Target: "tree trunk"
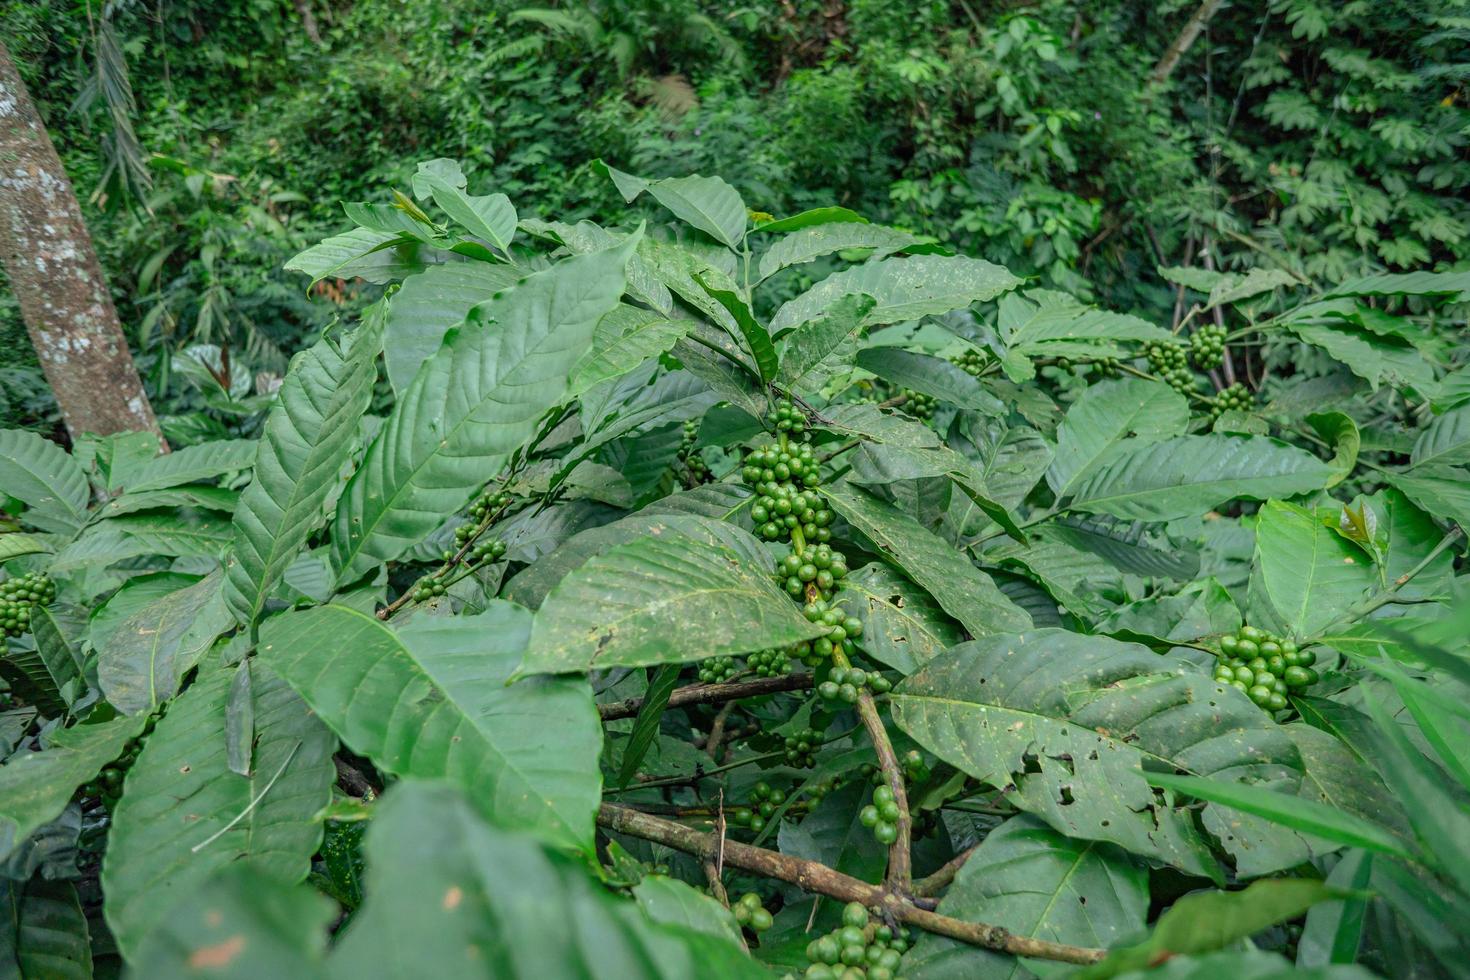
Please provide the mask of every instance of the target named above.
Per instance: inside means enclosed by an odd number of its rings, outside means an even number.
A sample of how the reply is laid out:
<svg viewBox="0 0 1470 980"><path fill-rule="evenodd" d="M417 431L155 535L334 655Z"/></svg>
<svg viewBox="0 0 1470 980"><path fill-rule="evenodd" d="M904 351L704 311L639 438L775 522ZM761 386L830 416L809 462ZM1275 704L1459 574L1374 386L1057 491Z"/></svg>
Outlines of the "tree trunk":
<svg viewBox="0 0 1470 980"><path fill-rule="evenodd" d="M1170 76L1180 59L1189 49L1222 5L1223 0L1205 0L1200 6L1165 52L1151 73L1151 84L1160 85Z"/></svg>
<svg viewBox="0 0 1470 980"><path fill-rule="evenodd" d="M20 306L21 314L72 438L88 432L104 435L129 430L149 430L163 438L135 367L75 195L43 123L4 44L0 40L0 258Z"/></svg>

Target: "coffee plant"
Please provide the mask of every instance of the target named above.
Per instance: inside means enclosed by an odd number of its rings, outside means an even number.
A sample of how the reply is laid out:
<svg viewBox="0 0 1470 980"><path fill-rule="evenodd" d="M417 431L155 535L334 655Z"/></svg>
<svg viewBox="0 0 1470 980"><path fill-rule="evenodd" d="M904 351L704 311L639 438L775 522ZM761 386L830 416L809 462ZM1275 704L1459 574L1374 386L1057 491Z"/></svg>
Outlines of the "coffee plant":
<svg viewBox="0 0 1470 980"><path fill-rule="evenodd" d="M0 431L0 618L5 634L0 782L1 964L23 976L391 976L928 978L1006 976L1463 975L1470 904L1470 599L1461 566L1470 499L1470 378L1464 332L1470 273L1425 271L1336 282L1170 269L1187 309L1175 330L1031 285L999 266L831 205L771 220L718 177L646 179L598 165L629 208L615 225L525 217L504 194L472 195L456 163L438 158L380 202L347 204L352 227L293 258L292 271L382 286L382 297L293 358L256 438L205 441L164 455L146 433L82 438L69 451L26 430ZM837 270L799 289L782 275L820 258Z"/></svg>

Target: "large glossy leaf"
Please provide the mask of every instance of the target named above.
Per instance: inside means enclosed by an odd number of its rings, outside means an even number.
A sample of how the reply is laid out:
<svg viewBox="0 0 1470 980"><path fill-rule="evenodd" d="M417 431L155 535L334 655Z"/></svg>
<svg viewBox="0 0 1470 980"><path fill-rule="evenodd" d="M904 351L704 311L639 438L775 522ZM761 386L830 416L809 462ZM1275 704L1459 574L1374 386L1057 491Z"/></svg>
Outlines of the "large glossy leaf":
<svg viewBox="0 0 1470 980"><path fill-rule="evenodd" d="M572 370L569 393L574 396L582 394L607 379L616 378L667 351L693 327L693 321L671 319L659 313L621 303L599 321L590 347Z"/></svg>
<svg viewBox="0 0 1470 980"><path fill-rule="evenodd" d="M284 264L285 270L301 272L309 276L313 284L325 278L351 279L355 277L374 283L384 283L403 278L424 268L420 245L402 235L363 228L356 228L348 232L328 238L296 255Z"/></svg>
<svg viewBox="0 0 1470 980"><path fill-rule="evenodd" d="M871 249L871 258L882 258L918 243L919 239L907 232L880 225L848 221L839 221L808 226L791 232L775 242L762 254L759 265L759 276L764 279L787 267L809 262L821 256L847 249Z"/></svg>
<svg viewBox="0 0 1470 980"><path fill-rule="evenodd" d="M239 492L228 488L202 484L125 493L110 500L95 512L98 518L108 518L142 511L170 508L195 508L230 513L236 508Z"/></svg>
<svg viewBox="0 0 1470 980"><path fill-rule="evenodd" d="M131 960L135 975L153 978L224 978L228 980L259 980L263 978L314 977L322 975L327 929L338 914L334 903L308 886L286 883L267 876L244 862L224 868L204 882L168 916L144 936Z"/></svg>
<svg viewBox="0 0 1470 980"><path fill-rule="evenodd" d="M258 618L269 596L310 537L325 521L324 505L340 481L340 472L355 443L360 419L368 407L376 377L376 357L381 342L382 306L369 311L357 333L340 341L327 337L294 358L265 423L253 476L234 512L234 549L226 564L225 601L239 622L248 626Z"/></svg>
<svg viewBox="0 0 1470 980"><path fill-rule="evenodd" d="M1470 526L1470 472L1463 468L1445 467L1418 467L1408 473L1387 474L1386 479L1417 505L1441 519L1454 521L1463 527Z"/></svg>
<svg viewBox="0 0 1470 980"><path fill-rule="evenodd" d="M1395 387L1409 385L1423 393L1432 392L1434 385L1434 371L1429 361L1412 346L1395 338L1386 338L1354 327L1346 321L1334 317L1313 322L1294 322L1286 325L1303 342L1320 348L1345 365L1355 374L1368 381L1374 391L1383 383Z"/></svg>
<svg viewBox="0 0 1470 980"><path fill-rule="evenodd" d="M1181 436L1140 446L1125 441L1111 458L1078 482L1073 491L1072 506L1085 511L1105 513L1119 518L1158 521L1197 516L1236 497L1255 499L1287 497L1322 488L1333 475L1332 467L1305 451L1268 437L1214 434Z"/></svg>
<svg viewBox="0 0 1470 980"><path fill-rule="evenodd" d="M1077 974L1087 980L1100 980L1161 963L1174 956L1203 953L1227 947L1272 925L1298 916L1317 903L1340 895L1317 879L1297 878L1257 882L1240 892L1209 891L1190 894L1176 902L1158 921L1148 939L1141 943L1114 951L1104 961Z"/></svg>
<svg viewBox="0 0 1470 980"><path fill-rule="evenodd" d="M139 468L127 488L130 492L141 492L178 486L212 478L231 472L246 469L253 465L257 450L256 440L237 439L209 442L183 448L155 458Z"/></svg>
<svg viewBox="0 0 1470 980"><path fill-rule="evenodd" d="M20 500L28 509L27 522L47 531L73 532L85 522L91 488L82 467L58 445L29 430L0 429L0 492Z"/></svg>
<svg viewBox="0 0 1470 980"><path fill-rule="evenodd" d="M89 980L93 975L93 960L87 920L74 885L69 881L50 881L38 875L27 883L12 881L0 882L0 930L14 930L14 949L6 950L6 941L0 938L0 968L18 969L17 977L51 980Z"/></svg>
<svg viewBox="0 0 1470 980"><path fill-rule="evenodd" d="M516 234L517 212L508 197L499 193L482 196L468 195L462 178L426 172L421 168L416 180L416 194L420 189L419 184L426 188L436 204L452 219L471 233L494 246L503 254L508 254L510 244Z"/></svg>
<svg viewBox="0 0 1470 980"><path fill-rule="evenodd" d="M748 218L745 205L738 192L721 178L695 175L652 180L637 177L607 166L599 161L597 166L612 179L625 201L630 203L646 191L677 217L732 249L738 249L744 238Z"/></svg>
<svg viewBox="0 0 1470 980"><path fill-rule="evenodd" d="M842 580L838 601L863 621L864 629L860 644L867 655L906 675L964 638L962 632L929 595L886 565L875 562L853 572Z"/></svg>
<svg viewBox="0 0 1470 980"><path fill-rule="evenodd" d="M1256 545L1250 582L1249 603L1251 622L1301 638L1314 635L1343 616L1351 605L1365 596L1378 580L1370 562L1361 551L1333 530L1312 510L1275 500L1267 502L1260 511L1256 531Z"/></svg>
<svg viewBox="0 0 1470 980"><path fill-rule="evenodd" d="M544 849L535 839L486 825L453 789L410 781L387 794L367 835L368 899L329 958L329 976L336 978L376 977L415 980L429 975L471 978L534 977L573 980L609 977L684 978L760 978L768 974L726 938L650 920L638 906L593 883L580 864Z"/></svg>
<svg viewBox="0 0 1470 980"><path fill-rule="evenodd" d="M31 554L51 552L53 547L45 537L22 532L0 533L0 563Z"/></svg>
<svg viewBox="0 0 1470 980"><path fill-rule="evenodd" d="M1459 465L1470 463L1470 403L1439 416L1421 432L1414 445L1411 459L1415 467L1424 466Z"/></svg>
<svg viewBox="0 0 1470 980"><path fill-rule="evenodd" d="M936 911L955 918L999 925L1018 935L1080 946L1106 948L1131 937L1143 928L1149 903L1147 871L1129 855L1109 845L1068 839L1031 816L1015 816L990 833L964 864ZM903 963L904 975L920 980L951 978L1013 978L1033 975L1018 960L935 935L923 934Z"/></svg>
<svg viewBox="0 0 1470 980"><path fill-rule="evenodd" d="M876 306L866 319L866 325L887 324L967 308L971 303L992 299L1022 282L1000 266L982 260L959 256L920 255L888 258L859 265L833 274L779 308L769 325L775 334L813 319L844 295L862 293L875 297Z"/></svg>
<svg viewBox="0 0 1470 980"><path fill-rule="evenodd" d="M97 674L102 691L110 704L125 715L149 711L175 694L186 673L196 665L203 652L233 621L221 598L222 578L218 571L188 587L160 597L129 617L110 634L108 644L99 650Z"/></svg>
<svg viewBox="0 0 1470 980"><path fill-rule="evenodd" d="M397 631L360 612L335 605L272 617L261 626L260 656L281 673L347 745L390 774L447 780L461 786L480 811L496 824L535 833L559 845L590 849L601 784L596 759L601 745L600 726L587 685L580 681L538 678L508 687L505 683L521 657L530 629L530 614L508 602L493 602L485 614L442 619L422 618Z"/></svg>
<svg viewBox="0 0 1470 980"><path fill-rule="evenodd" d="M561 222L524 219L520 223L521 228L534 235L545 237L566 246L572 254L583 254L607 249L626 239L629 233L609 231L590 221L584 220L572 225ZM652 309L667 315L674 311L673 298L668 287L661 282L650 265L641 255L636 254L630 258L627 270L627 285L629 294ZM640 250L649 243L645 240L640 243Z"/></svg>
<svg viewBox="0 0 1470 980"><path fill-rule="evenodd" d="M892 347L870 347L859 352L856 361L858 366L896 385L922 393L957 406L999 416L1006 410L999 399L984 388L979 381L957 366L941 358Z"/></svg>
<svg viewBox="0 0 1470 980"><path fill-rule="evenodd" d="M568 574L592 558L614 547L670 528L669 517L689 514L715 519L704 527L708 539L738 550L751 548L752 539L747 536L738 537L718 527L749 504L751 495L734 485L717 484L665 498L640 512L611 523L579 532L512 578L503 591L504 597L529 608L538 608L552 588ZM701 501L699 506L675 507L687 497ZM715 498L710 491L722 488L735 492ZM758 561L763 552L758 548L747 553ZM682 530L689 531L693 525L686 525Z"/></svg>
<svg viewBox="0 0 1470 980"><path fill-rule="evenodd" d="M1015 788L1006 799L1071 837L1112 842L1138 854L1205 876L1217 874L1206 843L1191 814L1155 797L1143 770L1173 770L1230 781L1278 782L1293 792L1300 783L1302 762L1295 744L1241 693L1132 643L1050 629L1014 635L997 635L958 646L899 684L891 698L897 725L947 762L990 785ZM1270 843L1238 830L1223 846L1238 856ZM1234 824L1229 812L1204 811L1205 823Z"/></svg>
<svg viewBox="0 0 1470 980"><path fill-rule="evenodd" d="M1417 271L1408 273L1370 275L1338 285L1327 293L1327 297L1359 295L1389 296L1408 295L1453 296L1470 292L1470 273L1462 271L1448 272Z"/></svg>
<svg viewBox="0 0 1470 980"><path fill-rule="evenodd" d="M463 322L471 309L516 283L525 274L511 267L466 260L432 266L408 278L388 300L383 340L384 364L395 393L402 395L422 365L434 356L451 328Z"/></svg>
<svg viewBox="0 0 1470 980"><path fill-rule="evenodd" d="M599 319L614 308L624 289L624 270L633 242L617 249L569 258L475 307L464 325L415 376L340 498L333 533L333 562L339 584L352 581L381 561L392 560L433 531L447 514L459 509L535 431L539 417L564 397L571 368L589 347Z"/></svg>
<svg viewBox="0 0 1470 980"><path fill-rule="evenodd" d="M82 647L87 621L84 611L75 607L53 604L33 607L31 623L36 649L62 700L70 707L87 692L87 684L84 672L86 659Z"/></svg>
<svg viewBox="0 0 1470 980"><path fill-rule="evenodd" d="M1244 622L1228 592L1214 577L1192 583L1173 595L1154 596L1118 607L1094 625L1095 631L1131 641L1144 643L1154 649L1167 649L1177 643L1184 643L1236 631Z"/></svg>
<svg viewBox="0 0 1470 980"><path fill-rule="evenodd" d="M1184 397L1165 384L1136 378L1126 378L1100 383L1087 388L1072 405L1058 429L1055 455L1046 475L1048 483L1058 497L1066 497L1074 487L1126 440L1131 448L1183 434L1189 422L1189 407Z"/></svg>
<svg viewBox="0 0 1470 980"><path fill-rule="evenodd" d="M145 721L143 717L124 717L100 724L83 725L54 732L45 751L13 755L0 769L0 860L5 859L37 829L55 818L71 799L76 789L96 776L102 767L121 755L125 745L142 731Z"/></svg>
<svg viewBox="0 0 1470 980"><path fill-rule="evenodd" d="M321 825L314 817L330 800L336 773L331 758L337 741L306 704L279 677L257 664L252 666L255 728L254 769L249 778L235 774L228 766L225 708L234 670L217 668L173 702L129 771L114 816L102 872L105 916L125 957L131 957L147 933L166 918L206 879L226 865L245 865L286 882L302 881L321 840Z"/></svg>
<svg viewBox="0 0 1470 980"><path fill-rule="evenodd" d="M771 560L746 531L693 516L667 518L668 528L615 546L586 562L555 585L538 611L521 674L579 672L606 667L682 663L788 645L820 634L776 584ZM689 627L697 622L697 641Z"/></svg>
<svg viewBox="0 0 1470 980"><path fill-rule="evenodd" d="M833 509L862 533L902 573L927 591L944 611L959 621L972 636L1027 629L1031 624L1030 616L1001 593L989 576L970 563L962 554L910 517L868 493L849 485L822 488Z"/></svg>
<svg viewBox="0 0 1470 980"><path fill-rule="evenodd" d="M795 329L786 337L780 368L780 381L789 388L811 391L819 389L826 379L849 364L856 353L855 338L864 320L874 305L874 300L864 294L854 294L842 298L821 316Z"/></svg>
<svg viewBox="0 0 1470 980"><path fill-rule="evenodd" d="M734 288L722 288L720 283L713 283L703 276L695 276L698 282L729 314L744 341L757 368L758 380L766 384L775 377L779 364L777 355L768 329L757 321L750 307Z"/></svg>
<svg viewBox="0 0 1470 980"><path fill-rule="evenodd" d="M87 528L72 542L57 552L49 567L52 571L71 570L91 565L102 566L138 556L159 556L219 558L232 541L232 528L228 518L209 512L194 511L165 514L137 513L103 520Z"/></svg>

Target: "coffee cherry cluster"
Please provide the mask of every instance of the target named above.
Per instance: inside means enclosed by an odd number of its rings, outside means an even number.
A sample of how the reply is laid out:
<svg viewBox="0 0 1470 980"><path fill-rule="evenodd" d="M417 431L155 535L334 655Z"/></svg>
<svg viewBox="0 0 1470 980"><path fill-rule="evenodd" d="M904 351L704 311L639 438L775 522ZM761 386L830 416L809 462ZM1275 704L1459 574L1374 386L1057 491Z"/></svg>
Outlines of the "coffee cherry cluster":
<svg viewBox="0 0 1470 980"><path fill-rule="evenodd" d="M988 358L982 352L972 349L965 349L951 358L951 362L974 377L981 377Z"/></svg>
<svg viewBox="0 0 1470 980"><path fill-rule="evenodd" d="M825 599L806 603L802 611L808 621L826 627L826 633L810 642L810 653L803 659L807 666L815 667L830 659L836 651L849 658L856 651L852 640L861 635L863 628L862 622L856 617L848 615L840 606L831 606Z"/></svg>
<svg viewBox="0 0 1470 980"><path fill-rule="evenodd" d="M824 601L830 599L837 582L846 577L849 571L844 553L833 550L828 544L819 544L813 547L807 547L800 556L793 552L788 554L778 563L777 574L780 582L791 597L799 599L815 591Z"/></svg>
<svg viewBox="0 0 1470 980"><path fill-rule="evenodd" d="M765 931L773 925L773 915L764 908L759 896L755 893L748 891L730 909L739 925L757 934Z"/></svg>
<svg viewBox="0 0 1470 980"><path fill-rule="evenodd" d="M802 443L754 450L747 455L742 472L742 479L757 491L758 497L751 509L751 516L761 537L772 541L789 539L794 529L800 528L809 541L826 541L830 539L829 526L835 516L812 489L821 483L819 465L809 444ZM777 424L789 424L790 420L782 418Z"/></svg>
<svg viewBox="0 0 1470 980"><path fill-rule="evenodd" d="M872 803L862 808L859 814L859 821L862 825L871 829L876 840L885 846L893 844L897 837L897 824L902 812L895 799L892 789L884 783L873 788Z"/></svg>
<svg viewBox="0 0 1470 980"><path fill-rule="evenodd" d="M1223 361L1227 331L1225 326L1211 323L1203 325L1195 329L1190 338L1190 356L1196 366L1203 370L1213 369Z"/></svg>
<svg viewBox="0 0 1470 980"><path fill-rule="evenodd" d="M1253 406L1254 400L1249 390L1242 383L1235 383L1222 390L1210 402L1209 414L1212 421L1219 419L1227 410L1248 410Z"/></svg>
<svg viewBox="0 0 1470 980"><path fill-rule="evenodd" d="M809 943L805 953L810 964L803 975L808 980L896 980L902 956L909 948L910 934L908 928L900 927L896 932L888 926L873 921L867 910L861 903L853 902L844 907L841 927Z"/></svg>
<svg viewBox="0 0 1470 980"><path fill-rule="evenodd" d="M1188 355L1183 345L1172 341L1150 344L1146 353L1152 371L1173 388L1181 393L1188 393L1195 388L1195 378L1188 365Z"/></svg>
<svg viewBox="0 0 1470 980"><path fill-rule="evenodd" d="M728 811L730 822L737 827L745 828L757 834L764 830L767 822L787 799L787 792L761 781L751 791L752 800L750 805L735 807Z"/></svg>
<svg viewBox="0 0 1470 980"><path fill-rule="evenodd" d="M717 656L701 662L698 669L698 679L701 683L712 684L726 683L732 680L742 672L740 663L735 657L727 656Z"/></svg>
<svg viewBox="0 0 1470 980"><path fill-rule="evenodd" d="M508 508L514 499L513 495L505 491L487 490L473 502L467 513L471 519L470 528L464 535L465 539L472 533L473 527L495 512Z"/></svg>
<svg viewBox="0 0 1470 980"><path fill-rule="evenodd" d="M1214 673L1217 682L1234 686L1243 691L1257 705L1272 712L1285 710L1288 706L1287 693L1301 690L1318 681L1319 675L1312 667L1317 658L1312 650L1299 650L1295 642L1252 626L1244 626L1235 634L1224 636L1220 641L1221 657Z"/></svg>
<svg viewBox="0 0 1470 980"><path fill-rule="evenodd" d="M677 457L687 473L691 484L705 483L709 476L709 471L704 459L697 451L695 447L698 437L700 423L696 420L688 420L683 423L683 436Z"/></svg>
<svg viewBox="0 0 1470 980"><path fill-rule="evenodd" d="M833 667L827 680L818 685L817 692L822 699L854 705L859 699L861 691L865 688L875 694L884 694L892 689L892 684L886 677L877 671L868 671L858 667Z"/></svg>
<svg viewBox="0 0 1470 980"><path fill-rule="evenodd" d="M772 414L772 422L776 432L801 433L807 428L807 420L805 414L796 406L792 400L787 399L784 403L776 407Z"/></svg>
<svg viewBox="0 0 1470 980"><path fill-rule="evenodd" d="M7 636L19 636L30 630L33 607L47 605L56 597L56 585L50 577L42 573L33 572L25 575L8 579L0 584L0 634Z"/></svg>
<svg viewBox="0 0 1470 980"><path fill-rule="evenodd" d="M124 778L136 760L142 748L142 738L130 741L125 747L121 755L111 763L103 767L97 776L83 786L80 792L82 797L99 800L110 813L121 796ZM156 723L156 717L151 717L145 725L145 735L151 733Z"/></svg>
<svg viewBox="0 0 1470 980"><path fill-rule="evenodd" d="M1111 378L1119 375L1121 367L1121 362L1119 358L1111 357L1103 357L1096 360L1094 363L1098 370L1099 374L1103 377Z"/></svg>
<svg viewBox="0 0 1470 980"><path fill-rule="evenodd" d="M816 754L823 744L823 732L813 728L803 728L784 738L785 764L794 768L813 768L816 763Z"/></svg>
<svg viewBox="0 0 1470 980"><path fill-rule="evenodd" d="M758 677L772 677L784 675L790 671L790 660L787 648L773 648L768 650L758 651L747 656L746 661L746 667Z"/></svg>
<svg viewBox="0 0 1470 980"><path fill-rule="evenodd" d="M903 389L902 393L906 399L902 405L903 410L918 419L925 421L932 419L938 406L938 400L925 394L909 389Z"/></svg>

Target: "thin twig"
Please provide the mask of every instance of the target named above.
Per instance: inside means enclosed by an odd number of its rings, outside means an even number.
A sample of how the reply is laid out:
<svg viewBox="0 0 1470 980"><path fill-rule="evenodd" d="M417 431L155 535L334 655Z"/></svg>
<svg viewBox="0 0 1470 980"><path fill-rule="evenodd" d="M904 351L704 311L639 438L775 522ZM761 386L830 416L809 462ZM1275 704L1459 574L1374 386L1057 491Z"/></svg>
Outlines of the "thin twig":
<svg viewBox="0 0 1470 980"><path fill-rule="evenodd" d="M859 714L873 744L884 779L892 793L899 812L896 824L897 837L889 847L888 867L885 880L890 888L898 894L906 895L910 889L912 876L911 855L911 818L903 776L895 753L871 695L865 688L860 695L858 703Z"/></svg>
<svg viewBox="0 0 1470 980"><path fill-rule="evenodd" d="M672 691L665 710L696 704L716 704L747 697L809 689L812 685L812 675L804 673L794 673L734 683L689 685ZM644 699L640 697L599 705L599 712L602 722L635 717L640 709Z"/></svg>
<svg viewBox="0 0 1470 980"><path fill-rule="evenodd" d="M784 757L786 752L782 749L737 760L707 769L698 769L692 774L656 778L636 782L621 788L609 788L604 790L604 795L611 795L638 790L668 786L690 785L711 776L747 765Z"/></svg>
<svg viewBox="0 0 1470 980"><path fill-rule="evenodd" d="M964 921L923 909L892 893L887 887L864 882L819 863L729 840L723 842L724 861L730 866L793 884L807 892L848 902L855 901L899 921L926 931L999 952L1075 964L1090 964L1102 959L1106 951L1014 935L1004 928L986 923ZM621 833L662 844L703 859L712 859L719 845L716 836L616 805L602 804L597 819L600 826Z"/></svg>
<svg viewBox="0 0 1470 980"><path fill-rule="evenodd" d="M911 893L916 897L935 897L951 884L960 869L976 851L979 845L973 845L954 857L933 873L914 882Z"/></svg>

